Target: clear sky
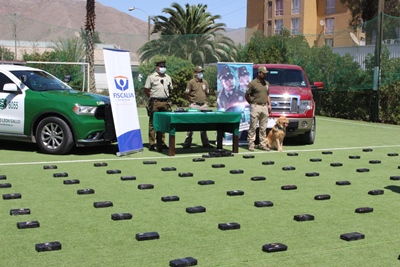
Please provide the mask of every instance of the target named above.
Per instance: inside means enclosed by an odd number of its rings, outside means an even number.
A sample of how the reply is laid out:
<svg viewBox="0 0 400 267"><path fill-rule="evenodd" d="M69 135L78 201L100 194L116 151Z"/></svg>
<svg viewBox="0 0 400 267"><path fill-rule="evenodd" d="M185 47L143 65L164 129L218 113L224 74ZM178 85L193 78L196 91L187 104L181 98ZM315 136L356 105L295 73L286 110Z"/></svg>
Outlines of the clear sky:
<svg viewBox="0 0 400 267"><path fill-rule="evenodd" d="M148 15L149 16L163 15L162 9L166 7L170 7L174 1L184 7L186 3L190 5L205 4L208 6L207 10L213 15L220 15L222 19L215 22L226 24L227 28L234 28L232 29L243 28L246 26L246 8L247 0L204 0L200 1L184 0L173 0L175 1L162 0L95 0L105 6L109 6L121 11L125 12L137 18L147 22ZM132 12L127 10L132 7L138 8Z"/></svg>

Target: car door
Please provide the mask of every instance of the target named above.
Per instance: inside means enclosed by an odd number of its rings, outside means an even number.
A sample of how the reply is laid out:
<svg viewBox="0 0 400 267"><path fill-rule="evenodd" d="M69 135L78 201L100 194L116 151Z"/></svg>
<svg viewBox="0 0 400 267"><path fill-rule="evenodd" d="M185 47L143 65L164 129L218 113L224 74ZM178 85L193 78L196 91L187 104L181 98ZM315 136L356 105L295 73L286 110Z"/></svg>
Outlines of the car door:
<svg viewBox="0 0 400 267"><path fill-rule="evenodd" d="M21 83L17 84L13 81L4 73L0 72L0 134L24 134L24 121L25 99L25 94L24 90L21 90L20 87ZM15 91L9 91L5 90L5 84L15 84L18 89Z"/></svg>

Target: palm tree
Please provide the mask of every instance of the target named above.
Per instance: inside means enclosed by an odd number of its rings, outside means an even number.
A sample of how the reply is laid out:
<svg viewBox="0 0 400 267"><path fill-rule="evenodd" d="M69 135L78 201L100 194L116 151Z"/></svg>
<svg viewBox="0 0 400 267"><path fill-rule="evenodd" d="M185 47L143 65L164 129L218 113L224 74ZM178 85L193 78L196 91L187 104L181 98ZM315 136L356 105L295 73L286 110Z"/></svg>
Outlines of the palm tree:
<svg viewBox="0 0 400 267"><path fill-rule="evenodd" d="M95 0L87 0L86 5L86 20L85 24L86 38L85 37L86 45L86 60L89 64L89 78L90 80L89 89L92 93L96 90L95 86L94 63L94 43L95 21Z"/></svg>
<svg viewBox="0 0 400 267"><path fill-rule="evenodd" d="M160 16L153 17L154 25L153 33L159 33L161 38L145 43L138 51L141 61L150 61L155 55L170 56L176 56L190 61L196 65L202 65L205 63L211 63L221 61L234 61L237 52L234 42L229 38L222 34L225 30L225 23L215 23L216 20L222 18L218 15L212 16L207 10L207 5L200 4L191 6L187 3L184 8L177 3L173 3L171 8L164 8L163 13L168 13L170 17Z"/></svg>

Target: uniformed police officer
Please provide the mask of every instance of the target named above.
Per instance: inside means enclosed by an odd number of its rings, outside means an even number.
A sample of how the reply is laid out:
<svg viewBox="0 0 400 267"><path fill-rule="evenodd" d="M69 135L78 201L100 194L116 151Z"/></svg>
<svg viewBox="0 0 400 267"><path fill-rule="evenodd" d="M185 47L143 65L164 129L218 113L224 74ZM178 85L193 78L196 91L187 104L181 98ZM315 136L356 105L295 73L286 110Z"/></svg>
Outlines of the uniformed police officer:
<svg viewBox="0 0 400 267"><path fill-rule="evenodd" d="M259 148L268 151L270 150L267 144L266 139L266 130L268 119L269 114L272 108L269 93L269 83L265 79L265 77L268 72L264 66L259 66L258 71L257 77L249 83L248 88L246 92L246 99L250 106L250 125L248 133L248 149L253 152L255 147L254 143L256 136L256 132L257 124L259 124L259 129L260 143Z"/></svg>
<svg viewBox="0 0 400 267"><path fill-rule="evenodd" d="M185 91L186 97L190 103L190 108L193 108L201 110L208 110L207 100L206 100L209 94L209 86L207 81L203 79L203 69L200 65L194 68L194 78L187 82L187 87ZM201 131L200 134L203 147L212 148L213 146L209 142L206 131ZM184 148L190 148L192 141L193 131L188 131L184 143Z"/></svg>
<svg viewBox="0 0 400 267"><path fill-rule="evenodd" d="M149 150L154 151L156 150L155 144L156 142L156 134L153 127L153 116L152 116L154 112L167 111L171 110L168 100L169 95L169 91L173 89L171 77L166 73L166 60L162 60L157 62L155 72L148 76L144 87L144 91L149 99L148 109L150 114L149 115L149 130L148 134L149 138ZM165 143L165 133L162 133L162 146L164 149L168 149L168 147Z"/></svg>
<svg viewBox="0 0 400 267"><path fill-rule="evenodd" d="M227 110L231 105L232 107L235 103L239 102L239 97L237 93L236 91L235 93L235 84L236 84L234 76L232 71L230 67L226 65L222 67L222 68L219 72L218 78L223 88L219 91L218 95L217 104L218 110L222 110L220 109Z"/></svg>

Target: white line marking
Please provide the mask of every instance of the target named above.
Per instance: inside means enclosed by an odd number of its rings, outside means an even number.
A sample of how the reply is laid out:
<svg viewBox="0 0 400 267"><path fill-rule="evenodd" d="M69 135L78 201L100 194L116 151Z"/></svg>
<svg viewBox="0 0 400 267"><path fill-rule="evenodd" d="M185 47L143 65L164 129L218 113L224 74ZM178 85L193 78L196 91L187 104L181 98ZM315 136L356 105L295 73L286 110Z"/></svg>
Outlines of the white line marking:
<svg viewBox="0 0 400 267"><path fill-rule="evenodd" d="M197 157L202 157L204 154L187 154L179 156L180 155L171 157L167 156L162 156L154 157L154 156L135 158L114 158L102 159L80 160L75 160L55 161L29 162L7 163L1 163L0 166L30 165L46 164L69 163L75 163L94 162L117 161L145 160L166 159L186 158ZM297 152L306 152L327 151L352 150L368 148L389 148L400 147L400 145L385 145L383 146L365 146L361 147L329 148L309 149L303 150L286 150L281 153ZM267 152L263 151L253 151L251 152L241 152L235 155L254 154L260 154L277 153L281 152L275 151L271 151Z"/></svg>

